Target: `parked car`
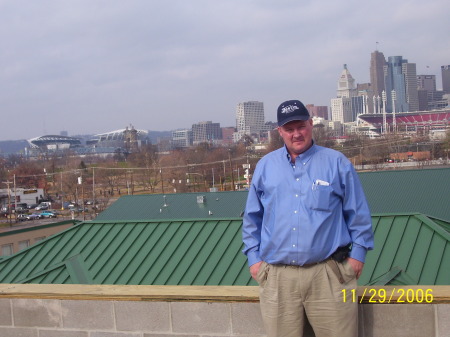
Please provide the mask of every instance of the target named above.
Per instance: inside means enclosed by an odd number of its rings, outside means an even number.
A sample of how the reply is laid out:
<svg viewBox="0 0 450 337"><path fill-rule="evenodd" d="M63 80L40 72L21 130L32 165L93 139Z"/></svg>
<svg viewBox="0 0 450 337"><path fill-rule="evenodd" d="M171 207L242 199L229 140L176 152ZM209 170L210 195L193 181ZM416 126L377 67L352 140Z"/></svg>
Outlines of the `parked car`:
<svg viewBox="0 0 450 337"><path fill-rule="evenodd" d="M37 208L38 204L34 203L35 204L29 204L27 205L27 209L35 209L36 206Z"/></svg>
<svg viewBox="0 0 450 337"><path fill-rule="evenodd" d="M34 213L27 215L26 219L29 220L34 220L41 219L42 217L40 213Z"/></svg>
<svg viewBox="0 0 450 337"><path fill-rule="evenodd" d="M17 217L17 221L24 221L28 220L27 218L27 214L18 214Z"/></svg>
<svg viewBox="0 0 450 337"><path fill-rule="evenodd" d="M57 216L58 215L54 212L50 211L44 211L40 213L41 216L45 218L56 218Z"/></svg>
<svg viewBox="0 0 450 337"><path fill-rule="evenodd" d="M35 210L46 210L50 207L47 205L43 205L42 204L38 205L36 208L35 206Z"/></svg>

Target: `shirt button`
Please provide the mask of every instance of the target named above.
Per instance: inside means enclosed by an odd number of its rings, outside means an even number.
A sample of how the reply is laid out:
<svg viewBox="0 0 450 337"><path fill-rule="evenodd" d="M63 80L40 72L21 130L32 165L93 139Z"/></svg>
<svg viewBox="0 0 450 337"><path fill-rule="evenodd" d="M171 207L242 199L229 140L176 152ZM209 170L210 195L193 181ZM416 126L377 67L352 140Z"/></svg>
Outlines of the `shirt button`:
<svg viewBox="0 0 450 337"><path fill-rule="evenodd" d="M293 169L294 168L297 166L293 165Z"/></svg>
<svg viewBox="0 0 450 337"><path fill-rule="evenodd" d="M298 211L296 211L298 210L294 211L295 215Z"/></svg>
<svg viewBox="0 0 450 337"><path fill-rule="evenodd" d="M298 197L298 194L296 194L295 197Z"/></svg>
<svg viewBox="0 0 450 337"><path fill-rule="evenodd" d="M293 231L297 230L295 229L297 228L293 228Z"/></svg>
<svg viewBox="0 0 450 337"><path fill-rule="evenodd" d="M295 264L297 262L294 260L292 260L292 263Z"/></svg>
<svg viewBox="0 0 450 337"><path fill-rule="evenodd" d="M293 244L293 248L294 247L297 245Z"/></svg>
<svg viewBox="0 0 450 337"><path fill-rule="evenodd" d="M304 162L303 165L306 165L306 162Z"/></svg>
<svg viewBox="0 0 450 337"><path fill-rule="evenodd" d="M299 181L301 179L297 178L296 181Z"/></svg>

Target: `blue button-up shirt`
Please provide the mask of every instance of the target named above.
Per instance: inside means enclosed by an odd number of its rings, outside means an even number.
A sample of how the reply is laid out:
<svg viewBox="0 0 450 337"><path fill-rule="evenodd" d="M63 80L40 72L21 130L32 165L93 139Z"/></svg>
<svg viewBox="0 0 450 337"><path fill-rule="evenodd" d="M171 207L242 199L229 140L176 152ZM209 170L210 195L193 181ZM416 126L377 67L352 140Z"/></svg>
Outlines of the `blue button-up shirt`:
<svg viewBox="0 0 450 337"><path fill-rule="evenodd" d="M373 233L369 208L357 174L349 160L340 152L313 144L311 148L298 156L293 164L285 146L262 157L256 166L249 192L243 222L243 236L244 248L243 252L247 255L249 266L261 261L274 264L301 265L323 261L340 247L352 244L351 257L364 263L367 250L373 249Z"/></svg>

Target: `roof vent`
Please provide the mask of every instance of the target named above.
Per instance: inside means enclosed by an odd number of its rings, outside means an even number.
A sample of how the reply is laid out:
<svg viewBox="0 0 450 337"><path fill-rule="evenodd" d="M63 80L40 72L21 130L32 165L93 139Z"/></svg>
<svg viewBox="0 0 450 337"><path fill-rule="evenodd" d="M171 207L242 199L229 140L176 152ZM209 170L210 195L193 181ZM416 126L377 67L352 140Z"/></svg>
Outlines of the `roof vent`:
<svg viewBox="0 0 450 337"><path fill-rule="evenodd" d="M197 202L198 204L202 204L206 203L206 196L202 195L198 195L197 198Z"/></svg>

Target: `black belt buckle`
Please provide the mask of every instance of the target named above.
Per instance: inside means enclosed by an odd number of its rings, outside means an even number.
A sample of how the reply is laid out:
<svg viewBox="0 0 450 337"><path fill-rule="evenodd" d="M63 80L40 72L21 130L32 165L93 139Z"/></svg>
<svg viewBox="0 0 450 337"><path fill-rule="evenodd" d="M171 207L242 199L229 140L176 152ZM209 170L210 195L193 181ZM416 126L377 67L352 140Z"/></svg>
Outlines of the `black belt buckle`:
<svg viewBox="0 0 450 337"><path fill-rule="evenodd" d="M339 263L342 263L349 255L350 250L351 250L349 245L346 246L338 248L331 256L332 259Z"/></svg>

